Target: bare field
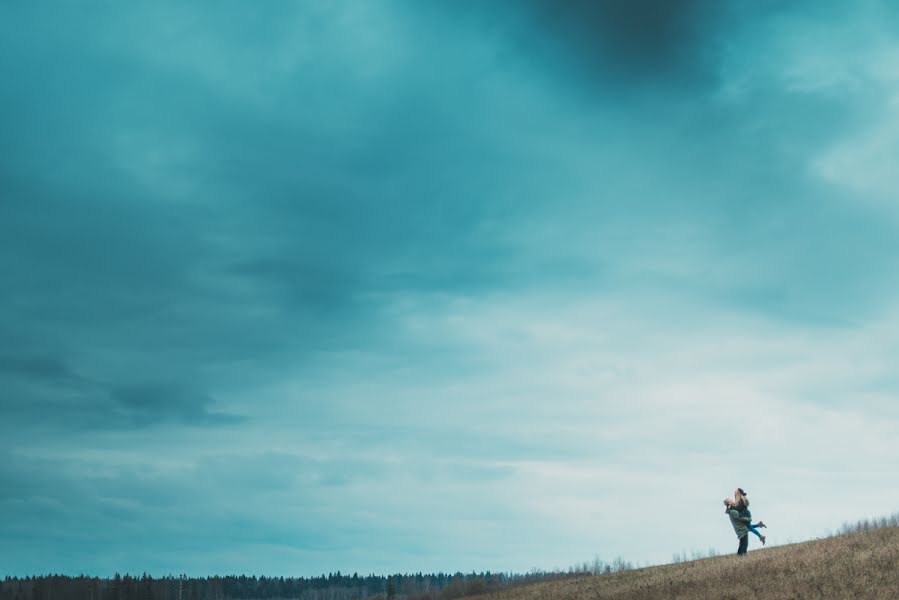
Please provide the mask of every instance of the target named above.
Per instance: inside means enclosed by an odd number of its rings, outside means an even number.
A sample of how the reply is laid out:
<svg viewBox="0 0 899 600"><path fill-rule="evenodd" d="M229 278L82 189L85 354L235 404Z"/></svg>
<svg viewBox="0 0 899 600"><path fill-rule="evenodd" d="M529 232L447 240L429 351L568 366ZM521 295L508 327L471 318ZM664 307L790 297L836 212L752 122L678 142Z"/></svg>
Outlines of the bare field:
<svg viewBox="0 0 899 600"><path fill-rule="evenodd" d="M477 598L497 600L680 599L688 600L723 599L746 600L757 598L768 600L807 599L899 599L899 526L874 530L790 545L751 551L746 557L731 555L602 575L535 584L482 595Z"/></svg>

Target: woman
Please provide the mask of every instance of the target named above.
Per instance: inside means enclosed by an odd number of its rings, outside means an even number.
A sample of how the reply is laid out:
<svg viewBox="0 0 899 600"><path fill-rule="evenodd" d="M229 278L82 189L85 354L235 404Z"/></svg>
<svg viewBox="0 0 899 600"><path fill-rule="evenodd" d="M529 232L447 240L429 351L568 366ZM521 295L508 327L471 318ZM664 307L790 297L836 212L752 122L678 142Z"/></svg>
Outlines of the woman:
<svg viewBox="0 0 899 600"><path fill-rule="evenodd" d="M739 512L741 516L749 519L746 526L748 530L753 533L759 538L764 546L766 542L766 537L759 532L757 528L767 528L763 521L759 521L756 525L751 523L751 514L749 510L749 500L746 493L743 489L738 487L734 492L734 508Z"/></svg>

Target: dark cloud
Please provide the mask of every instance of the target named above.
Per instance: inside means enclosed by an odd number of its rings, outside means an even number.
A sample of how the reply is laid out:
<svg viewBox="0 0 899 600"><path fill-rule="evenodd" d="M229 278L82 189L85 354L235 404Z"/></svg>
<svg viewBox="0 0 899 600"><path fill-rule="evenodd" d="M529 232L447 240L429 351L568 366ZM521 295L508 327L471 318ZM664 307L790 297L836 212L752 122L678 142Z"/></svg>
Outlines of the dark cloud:
<svg viewBox="0 0 899 600"><path fill-rule="evenodd" d="M58 359L32 358L17 358L0 360L0 385L4 386L0 401L8 417L3 426L7 433L33 429L46 430L64 429L72 432L82 430L138 429L158 425L174 424L203 427L239 424L246 421L246 417L213 409L216 400L194 385L167 381L165 374L157 374L150 383L135 383L121 384L88 380L74 372Z"/></svg>
<svg viewBox="0 0 899 600"><path fill-rule="evenodd" d="M713 57L705 56L718 24L715 19L722 3L709 0L686 0L673 2L664 0L563 0L559 2L536 0L530 3L534 11L534 17L546 31L559 38L560 42L569 46L573 54L598 76L609 75L614 79L638 82L643 80L698 79L709 76Z"/></svg>
<svg viewBox="0 0 899 600"><path fill-rule="evenodd" d="M230 414L209 409L209 405L214 404L214 399L202 391L189 386L154 382L146 385L132 385L113 388L110 394L124 420L139 426L172 420L192 425L212 425L235 424L243 422L245 418Z"/></svg>
<svg viewBox="0 0 899 600"><path fill-rule="evenodd" d="M466 5L469 15L475 15L484 32L514 47L516 56L526 56L545 76L562 77L571 85L584 88L601 98L619 97L643 90L659 90L693 92L711 89L719 79L721 42L739 22L737 3L727 1L699 0L668 1L664 0L528 0L524 2L474 3ZM756 13L769 11L767 4L755 3ZM451 10L459 13L459 3L451 3Z"/></svg>
<svg viewBox="0 0 899 600"><path fill-rule="evenodd" d="M67 386L80 385L86 382L69 368L63 361L56 357L40 356L0 356L0 377L8 377L12 379L23 379Z"/></svg>

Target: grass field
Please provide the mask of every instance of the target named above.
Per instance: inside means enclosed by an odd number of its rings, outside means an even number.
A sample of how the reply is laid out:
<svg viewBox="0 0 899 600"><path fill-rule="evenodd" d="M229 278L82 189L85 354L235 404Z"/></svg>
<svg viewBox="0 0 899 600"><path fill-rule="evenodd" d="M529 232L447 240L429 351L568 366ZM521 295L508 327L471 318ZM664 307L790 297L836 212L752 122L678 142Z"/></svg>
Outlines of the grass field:
<svg viewBox="0 0 899 600"><path fill-rule="evenodd" d="M767 600L798 599L899 599L899 526L878 529L807 542L752 551L744 557L731 555L596 576L586 575L580 578L534 584L478 596L483 599L502 600L674 599L694 600L715 599L763 599Z"/></svg>

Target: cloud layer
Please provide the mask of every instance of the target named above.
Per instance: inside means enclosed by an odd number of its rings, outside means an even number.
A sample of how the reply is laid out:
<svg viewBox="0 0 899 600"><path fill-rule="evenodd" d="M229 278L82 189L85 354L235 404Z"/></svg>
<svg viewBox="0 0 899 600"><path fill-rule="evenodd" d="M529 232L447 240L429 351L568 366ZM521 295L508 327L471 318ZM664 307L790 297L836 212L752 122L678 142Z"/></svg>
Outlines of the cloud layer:
<svg viewBox="0 0 899 600"><path fill-rule="evenodd" d="M230 4L213 15L176 5L109 7L90 15L78 6L0 8L0 95L0 277L0 440L1 563L8 572L292 573L562 568L595 555L662 562L678 551L733 545L719 502L738 484L750 491L776 542L818 535L847 519L894 512L897 413L894 407L897 256L896 182L888 158L897 141L897 13L884 3L782 7L778 3L533 1L521 3ZM660 540L659 519L674 526Z"/></svg>

